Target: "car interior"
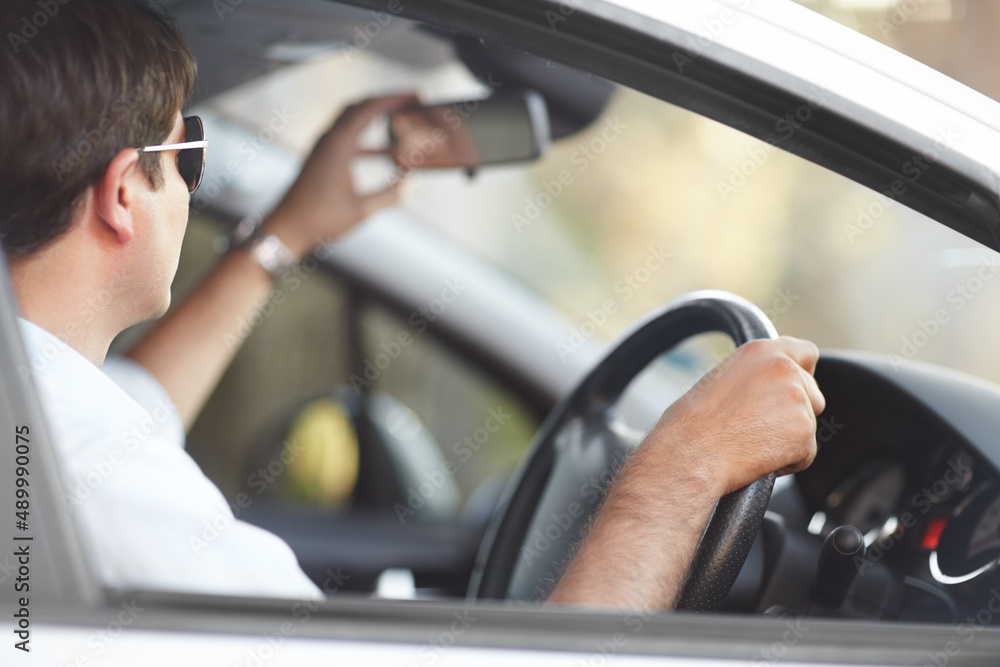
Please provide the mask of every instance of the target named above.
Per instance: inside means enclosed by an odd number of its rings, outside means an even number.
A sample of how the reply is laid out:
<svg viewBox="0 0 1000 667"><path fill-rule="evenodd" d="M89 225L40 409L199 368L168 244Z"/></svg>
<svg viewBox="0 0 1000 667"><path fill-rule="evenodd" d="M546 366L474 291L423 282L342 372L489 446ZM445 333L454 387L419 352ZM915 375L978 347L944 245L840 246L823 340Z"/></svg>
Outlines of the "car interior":
<svg viewBox="0 0 1000 667"><path fill-rule="evenodd" d="M893 176L873 159L843 168L849 151L917 169L900 145L853 134L782 148L761 139L760 120L738 105L719 113L688 89L658 89L641 78L611 81L574 59L542 56L500 35L472 34L426 10L390 14L371 3L160 0L186 33L199 64L199 83L186 113L201 115L210 144L204 182L193 200L172 302L177 303L223 256L233 230L258 223L291 183L313 142L346 105L372 95L416 91L424 103L473 118L492 101L521 100L488 122L532 141L522 156L408 171L405 199L309 257L274 287L258 317L233 335L238 354L187 436L187 450L228 499L236 515L287 540L309 578L331 595L346 600L507 601L520 609L545 599L615 471L665 409L746 339L784 334L815 340L823 352L815 375L828 403L818 423L819 456L808 470L750 486L754 507L721 505L713 519L722 540L738 530L746 545L716 549L722 561L695 565L699 584L731 568L725 594L685 607L733 614L930 624L974 634L998 623L988 604L1000 580L1000 360L991 331L1000 318L996 244L982 221L995 214L978 190L940 164L918 171L905 205L876 185ZM792 106L764 84L733 92L768 108L787 108L787 125L824 124L824 89ZM390 157L361 159L353 175L360 188L377 188L399 170ZM389 151L391 119L371 127L364 142ZM124 354L149 324L121 333L111 352ZM553 520L576 500L587 508L565 525ZM197 601L229 609L233 601Z"/></svg>
<svg viewBox="0 0 1000 667"><path fill-rule="evenodd" d="M969 422L954 394L989 406L998 399L992 389L920 366L924 359L974 367L954 342L974 329L939 326L933 333L919 328L934 298L900 298L889 322L880 318L890 273L909 272L913 294L930 293L988 258L972 242L837 175L710 121L603 79L509 47L357 7L304 2L278 17L268 3L248 3L224 14L169 1L200 62L199 87L191 106L204 118L211 145L205 183L192 200L192 214L175 288L175 302L219 257L230 229L259 217L280 195L318 130L348 101L383 92L416 89L427 104L482 102L528 91L543 100L550 145L520 162L466 168L413 170L408 198L329 250L322 261L304 262L295 281L277 285L259 321L249 323L236 359L188 436L188 450L226 494L238 516L282 535L317 584L334 571L349 572L343 592L390 595L388 585L402 576L405 597L510 597L507 578L481 585L477 555L503 490L552 407L601 356L604 345L658 305L702 286L727 288L761 306L781 332L811 338L823 346L868 350L826 353L816 374L830 402L820 429L821 454L811 469L776 484L767 516L724 610L955 623L978 605L977 598L999 553L996 451L986 434L992 410ZM616 407L625 453L665 408L733 347L725 336L705 333L651 365ZM824 539L841 524L860 530L868 555L832 604L814 589L838 565L819 564ZM565 560L551 557L545 572L531 572L515 597L539 600ZM388 162L375 160L355 173L361 183L377 183ZM517 360L533 344L551 358L546 368ZM989 309L988 297L968 301L963 320ZM497 300L506 317L474 321ZM550 332L527 331L544 310ZM662 273L648 259L657 247L666 259ZM142 331L129 331L115 345L123 351ZM385 145L385 126L371 132L372 145ZM603 468L576 474L600 478Z"/></svg>

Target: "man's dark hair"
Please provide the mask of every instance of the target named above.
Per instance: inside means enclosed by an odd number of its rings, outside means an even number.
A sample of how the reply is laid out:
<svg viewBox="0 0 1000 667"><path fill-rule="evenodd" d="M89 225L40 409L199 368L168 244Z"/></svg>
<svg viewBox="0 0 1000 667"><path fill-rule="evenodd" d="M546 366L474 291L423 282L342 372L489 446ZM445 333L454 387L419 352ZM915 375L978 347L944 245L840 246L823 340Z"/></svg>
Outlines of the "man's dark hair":
<svg viewBox="0 0 1000 667"><path fill-rule="evenodd" d="M3 0L0 10L0 237L8 257L15 261L38 251L69 229L87 188L99 181L114 156L123 149L163 143L194 86L197 68L185 40L171 20L142 0ZM159 153L142 153L139 165L156 190L164 183Z"/></svg>

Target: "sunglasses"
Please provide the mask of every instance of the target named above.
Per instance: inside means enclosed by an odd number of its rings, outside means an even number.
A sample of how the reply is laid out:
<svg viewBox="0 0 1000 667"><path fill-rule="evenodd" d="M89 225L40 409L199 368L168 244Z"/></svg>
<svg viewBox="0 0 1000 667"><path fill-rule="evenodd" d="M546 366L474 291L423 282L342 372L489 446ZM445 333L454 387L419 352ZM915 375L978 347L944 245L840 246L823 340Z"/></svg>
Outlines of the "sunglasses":
<svg viewBox="0 0 1000 667"><path fill-rule="evenodd" d="M186 141L182 143L148 146L141 148L141 152L152 152L174 150L178 150L178 171L188 187L189 193L194 193L201 184L205 167L205 152L208 142L204 137L204 128L201 119L196 115L183 118Z"/></svg>

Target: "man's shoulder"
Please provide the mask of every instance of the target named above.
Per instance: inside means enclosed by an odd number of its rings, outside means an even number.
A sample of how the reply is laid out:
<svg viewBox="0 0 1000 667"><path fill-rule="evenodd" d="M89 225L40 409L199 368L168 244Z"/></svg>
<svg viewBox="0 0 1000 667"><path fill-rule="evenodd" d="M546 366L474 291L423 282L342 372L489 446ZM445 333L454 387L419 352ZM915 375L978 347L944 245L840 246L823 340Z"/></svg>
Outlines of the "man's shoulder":
<svg viewBox="0 0 1000 667"><path fill-rule="evenodd" d="M92 440L96 438L110 443L116 434L127 432L133 424L140 424L149 417L148 412L96 366L71 347L46 330L31 322L21 319L20 323L27 354L27 368L18 369L22 378L33 383L58 446L64 448L83 439Z"/></svg>

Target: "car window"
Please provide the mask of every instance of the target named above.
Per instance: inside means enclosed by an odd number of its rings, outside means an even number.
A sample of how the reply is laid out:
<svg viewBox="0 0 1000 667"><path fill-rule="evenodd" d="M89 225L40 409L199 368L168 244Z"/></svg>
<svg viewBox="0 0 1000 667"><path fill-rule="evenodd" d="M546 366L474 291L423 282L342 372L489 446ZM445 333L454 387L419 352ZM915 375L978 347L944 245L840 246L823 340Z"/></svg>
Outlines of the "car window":
<svg viewBox="0 0 1000 667"><path fill-rule="evenodd" d="M860 349L943 364L995 379L1000 378L1000 358L985 351L994 287L976 274L993 261L977 244L861 185L713 121L628 89L618 88L599 118L583 131L555 142L537 163L485 169L471 177L458 170L409 174L408 192L402 206L410 215L534 289L567 317L566 342L609 341L646 311L688 290L710 287L731 290L753 301L772 317L780 333L810 338L823 347ZM221 207L248 191L259 201L275 197L316 135L345 102L386 90L415 89L430 101L481 97L488 89L453 62L422 64L420 68L366 50L346 49L286 68L206 103L205 115L248 132L257 151L236 161L237 176L221 150L210 156L205 186L192 205ZM373 160L359 166L356 176L374 187L385 179L386 164ZM316 90L313 78L338 80L336 90ZM273 164L279 174L268 187L257 187ZM281 113L291 121L274 124ZM237 141L230 157L240 157Z"/></svg>
<svg viewBox="0 0 1000 667"><path fill-rule="evenodd" d="M545 354L568 368L619 335L642 315L684 293L705 288L729 290L759 305L781 333L813 340L823 348L847 348L885 354L895 365L924 360L1000 381L1000 355L993 351L989 323L998 316L996 259L974 242L862 185L716 122L624 87L615 87L607 105L587 127L556 140L537 162L466 171L417 171L406 176L406 194L397 210L540 299L563 319ZM430 522L460 522L475 509L479 526L538 423L537 406L430 326L428 335L413 336L413 304L389 303L340 275L321 270L273 297L259 319L237 334L242 350L188 437L191 453L231 499L261 487L269 499L328 508L375 506L405 523L412 514ZM218 257L219 239L242 218L254 219L273 206L317 137L347 104L367 96L413 89L427 102L473 100L503 89L504 80L477 81L430 32L419 32L421 59L398 57L389 47L357 49L338 44L197 105L212 142L203 188L192 200L193 215L174 298ZM715 339L699 352L684 351L673 366L690 370L664 405L729 350ZM359 160L354 178L373 190L399 174L385 157ZM318 444L267 482L267 467L296 446L296 437ZM818 88L809 102L787 112L785 123L807 123L826 93ZM371 147L385 145L384 125L365 138ZM640 432L652 422L628 422ZM360 423L353 402L363 399ZM348 433L332 440L315 433Z"/></svg>
<svg viewBox="0 0 1000 667"><path fill-rule="evenodd" d="M608 341L649 310L687 291L706 288L727 289L750 299L769 315L780 333L812 339L822 347L862 349L903 359L939 363L993 379L1000 379L1000 359L991 354L987 322L997 316L994 254L934 221L832 172L699 116L626 89L619 89L600 118L583 133L554 144L547 156L520 174L487 175L463 186L455 177L417 174L413 197L405 204L461 242L544 293L569 319L565 343L587 338ZM474 220L465 211L479 212Z"/></svg>

